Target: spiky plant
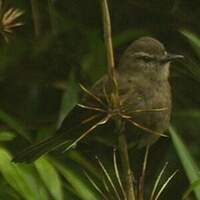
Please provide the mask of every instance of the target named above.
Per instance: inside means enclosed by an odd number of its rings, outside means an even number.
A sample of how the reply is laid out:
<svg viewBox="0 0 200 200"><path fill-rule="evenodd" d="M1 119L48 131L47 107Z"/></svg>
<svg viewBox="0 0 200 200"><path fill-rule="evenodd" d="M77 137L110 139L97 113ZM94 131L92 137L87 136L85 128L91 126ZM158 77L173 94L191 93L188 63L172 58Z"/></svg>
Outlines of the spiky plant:
<svg viewBox="0 0 200 200"><path fill-rule="evenodd" d="M5 6L5 4L3 0L0 0L0 33L5 41L8 42L10 37L13 33L15 28L22 26L23 24L20 20L19 22L19 17L21 17L24 13L25 12L19 9L11 8L6 9Z"/></svg>
<svg viewBox="0 0 200 200"><path fill-rule="evenodd" d="M97 158L97 161L104 176L102 182L102 187L98 184L96 183L94 179L85 172L85 173L87 177L90 182L100 195L103 200L110 200L114 199L121 200L127 200L127 195L125 191L125 186L123 185L122 176L120 173L117 162L116 155L116 151L114 148L113 155L113 163L114 173L115 171L114 177L111 176L105 166L100 159ZM162 184L159 189L159 184L164 173L167 167L168 163L165 163L165 164L158 175L156 179L150 194L149 197L145 198L144 194L145 188L145 181L144 183L145 178L147 163L148 156L149 152L149 148L147 146L146 152L144 158L141 175L140 174L139 180L135 180L135 183L139 183L134 185L135 189L135 199L138 200L145 200L143 199L152 200L159 200L161 195L164 191L169 183L176 174L177 170L172 173L163 184Z"/></svg>

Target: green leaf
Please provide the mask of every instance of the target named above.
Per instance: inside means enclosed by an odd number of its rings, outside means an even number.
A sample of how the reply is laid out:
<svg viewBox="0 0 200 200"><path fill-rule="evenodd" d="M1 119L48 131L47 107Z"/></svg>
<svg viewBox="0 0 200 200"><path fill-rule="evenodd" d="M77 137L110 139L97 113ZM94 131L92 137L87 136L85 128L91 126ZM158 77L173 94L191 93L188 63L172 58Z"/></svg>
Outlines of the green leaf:
<svg viewBox="0 0 200 200"><path fill-rule="evenodd" d="M29 180L28 180L26 171L21 168L21 167L14 163L11 163L11 156L5 149L1 148L0 149L0 171L2 174L4 178L11 187L21 195L21 197L22 197L27 200L35 200L40 199L39 196L38 192L35 191L33 186Z"/></svg>
<svg viewBox="0 0 200 200"><path fill-rule="evenodd" d="M174 128L172 127L171 126L169 130L172 138L172 140L178 155L182 163L184 169L191 184L199 179L199 170L196 163L195 162L191 156L187 148L184 144L181 139L177 134ZM200 200L200 186L198 187L193 188L194 193L197 199Z"/></svg>
<svg viewBox="0 0 200 200"><path fill-rule="evenodd" d="M75 162L88 171L94 175L95 175L96 178L100 179L102 178L98 171L90 161L83 156L80 152L74 150L72 151L68 151L67 154L68 158L72 159Z"/></svg>
<svg viewBox="0 0 200 200"><path fill-rule="evenodd" d="M72 186L75 191L75 194L83 200L98 200L98 199L94 194L90 188L90 187L87 186L83 180L81 180L81 176L80 176L70 168L67 166L66 165L64 166L59 163L55 161L53 163L58 170L63 176Z"/></svg>
<svg viewBox="0 0 200 200"><path fill-rule="evenodd" d="M200 72L199 63L189 57L185 60L187 61L182 64L187 68L185 69L188 69L190 73L185 74L188 76L189 76L191 72L192 76L192 78L193 78L198 81L200 80ZM194 34L188 31L184 30L182 30L181 33L187 38L194 50L200 59L200 37L198 37Z"/></svg>
<svg viewBox="0 0 200 200"><path fill-rule="evenodd" d="M78 85L76 81L73 73L71 73L71 74L68 81L66 83L66 89L63 95L61 105L59 116L58 123L58 128L59 128L67 114L72 110L77 103L78 101Z"/></svg>
<svg viewBox="0 0 200 200"><path fill-rule="evenodd" d="M13 129L23 137L30 141L29 137L28 136L27 132L21 124L21 123L18 122L15 118L10 116L10 115L5 112L1 110L0 111L0 120L7 125Z"/></svg>
<svg viewBox="0 0 200 200"><path fill-rule="evenodd" d="M200 179L192 183L183 195L182 199L185 200L187 197L188 199L188 197L193 190L198 187L199 189L200 185Z"/></svg>
<svg viewBox="0 0 200 200"><path fill-rule="evenodd" d="M198 37L194 34L188 31L184 30L181 31L181 32L184 36L188 38L195 51L200 55L200 38Z"/></svg>
<svg viewBox="0 0 200 200"><path fill-rule="evenodd" d="M10 141L14 139L15 138L15 134L11 132L5 131L1 131L0 134L0 139L1 143L3 141Z"/></svg>
<svg viewBox="0 0 200 200"><path fill-rule="evenodd" d="M55 200L61 200L63 199L63 195L61 185L61 181L59 176L56 170L52 164L44 157L43 157L39 159L34 163L37 170L46 187L52 196Z"/></svg>

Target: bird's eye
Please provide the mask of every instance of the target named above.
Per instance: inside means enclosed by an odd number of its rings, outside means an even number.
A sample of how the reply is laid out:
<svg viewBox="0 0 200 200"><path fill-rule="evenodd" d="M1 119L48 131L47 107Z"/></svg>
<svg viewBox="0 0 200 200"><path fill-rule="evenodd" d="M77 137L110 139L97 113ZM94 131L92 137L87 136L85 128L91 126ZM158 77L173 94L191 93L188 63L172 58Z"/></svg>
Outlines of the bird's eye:
<svg viewBox="0 0 200 200"><path fill-rule="evenodd" d="M145 62L149 62L153 60L155 58L151 55L150 55L142 53L138 52L140 53L135 53L133 56L137 59Z"/></svg>
<svg viewBox="0 0 200 200"><path fill-rule="evenodd" d="M152 57L148 56L146 56L146 55L141 58L146 62L150 62L152 59Z"/></svg>

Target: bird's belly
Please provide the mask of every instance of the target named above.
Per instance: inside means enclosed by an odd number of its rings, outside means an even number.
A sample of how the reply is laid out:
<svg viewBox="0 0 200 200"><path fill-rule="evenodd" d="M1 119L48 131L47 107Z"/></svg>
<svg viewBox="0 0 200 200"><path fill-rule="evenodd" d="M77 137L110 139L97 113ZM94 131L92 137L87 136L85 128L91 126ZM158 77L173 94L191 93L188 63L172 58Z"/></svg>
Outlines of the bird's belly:
<svg viewBox="0 0 200 200"><path fill-rule="evenodd" d="M148 92L144 92L147 90L145 89L136 95L131 95L130 95L129 99L128 97L124 103L125 112L130 116L133 121L142 126L146 128L150 129L154 131L163 133L168 127L169 125L171 110L171 99L170 90L167 84L164 88L161 87L157 89L155 87L152 89L148 89ZM133 99L131 96L135 97Z"/></svg>

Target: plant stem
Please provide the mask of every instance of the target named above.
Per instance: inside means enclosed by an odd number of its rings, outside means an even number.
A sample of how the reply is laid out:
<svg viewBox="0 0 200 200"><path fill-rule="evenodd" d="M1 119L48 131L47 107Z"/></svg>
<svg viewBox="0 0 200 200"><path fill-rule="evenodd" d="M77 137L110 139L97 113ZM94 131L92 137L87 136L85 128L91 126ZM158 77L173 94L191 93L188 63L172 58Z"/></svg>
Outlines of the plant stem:
<svg viewBox="0 0 200 200"><path fill-rule="evenodd" d="M112 38L111 24L109 11L107 1L105 0L101 0L102 4L103 23L104 29L104 38L106 47L106 51L108 66L108 72L112 87L112 92L113 96L111 96L113 105L115 107L119 106L119 102L118 85L116 77L115 68L114 55L113 51Z"/></svg>
<svg viewBox="0 0 200 200"><path fill-rule="evenodd" d="M38 36L41 34L41 28L42 30L41 25L41 18L39 8L39 1L37 0L31 0L31 4L32 10L33 20L35 32L35 35Z"/></svg>
<svg viewBox="0 0 200 200"><path fill-rule="evenodd" d="M111 27L110 16L107 1L105 0L101 0L102 6L103 19L104 31L104 38L106 47L106 51L108 66L108 72L111 83L112 89L111 98L112 106L115 108L120 108L120 102L118 90L118 86L115 69L114 57L112 41ZM115 132L116 131L118 135L118 142L121 160L123 171L123 177L125 178L126 192L127 196L127 200L135 200L135 197L133 183L133 177L132 172L130 167L128 150L126 138L124 130L124 125L121 120L122 119L116 119L116 124L115 122L116 128Z"/></svg>
<svg viewBox="0 0 200 200"><path fill-rule="evenodd" d="M52 32L55 36L57 32L56 33L55 25L56 23L54 17L54 13L55 15L54 10L54 6L51 0L48 0L48 4L49 16L51 27Z"/></svg>
<svg viewBox="0 0 200 200"><path fill-rule="evenodd" d="M124 130L124 124L120 121L118 120L116 124L117 128L118 136L118 146L120 154L122 168L124 180L126 195L127 193L127 200L133 200L137 199L135 197L133 181L133 174L130 165L129 157L128 148L126 137Z"/></svg>

